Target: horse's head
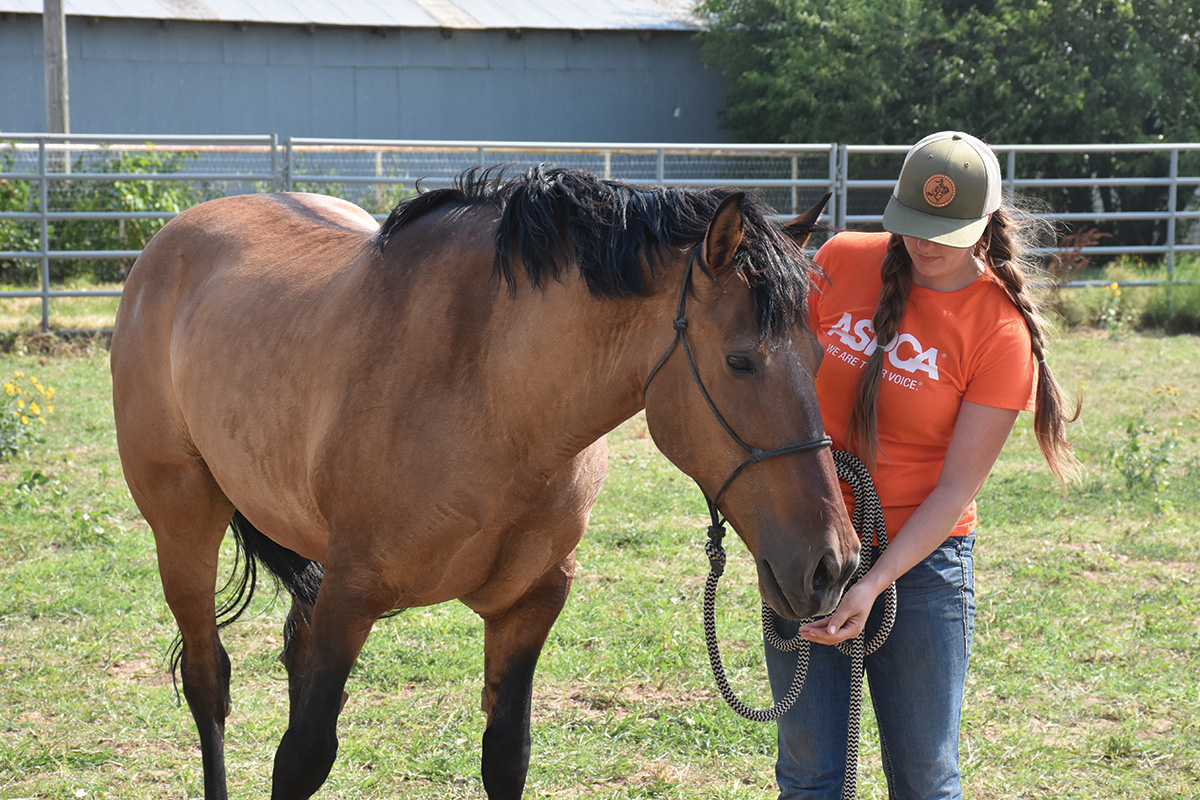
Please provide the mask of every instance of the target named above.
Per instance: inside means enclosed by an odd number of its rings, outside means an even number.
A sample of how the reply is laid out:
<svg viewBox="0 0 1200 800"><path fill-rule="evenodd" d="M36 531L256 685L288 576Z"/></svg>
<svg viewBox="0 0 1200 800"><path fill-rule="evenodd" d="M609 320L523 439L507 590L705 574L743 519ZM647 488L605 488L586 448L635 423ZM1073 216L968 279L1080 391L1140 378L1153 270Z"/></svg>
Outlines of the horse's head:
<svg viewBox="0 0 1200 800"><path fill-rule="evenodd" d="M743 539L756 560L761 596L781 617L800 618L832 612L856 567L859 543L845 509L816 398L813 378L823 352L803 318L805 279L801 249L825 201L786 227L796 241L747 207L744 195L734 194L723 199L685 269L676 315L674 344L652 369L645 393L647 424L658 448L678 467L693 478Z"/></svg>

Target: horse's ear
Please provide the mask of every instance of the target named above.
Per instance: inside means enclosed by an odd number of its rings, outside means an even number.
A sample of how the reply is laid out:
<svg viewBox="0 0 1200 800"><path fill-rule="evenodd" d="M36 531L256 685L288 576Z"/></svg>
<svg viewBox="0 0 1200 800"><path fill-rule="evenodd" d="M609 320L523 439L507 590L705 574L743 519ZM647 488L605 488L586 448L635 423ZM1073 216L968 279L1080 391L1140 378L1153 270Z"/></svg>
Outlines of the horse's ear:
<svg viewBox="0 0 1200 800"><path fill-rule="evenodd" d="M784 227L785 232L789 234L800 248L804 248L812 232L821 228L817 223L823 211L831 196L832 192L826 192L822 198L813 206L789 222Z"/></svg>
<svg viewBox="0 0 1200 800"><path fill-rule="evenodd" d="M743 238L744 224L742 206L745 196L744 192L736 192L726 197L719 205L710 221L702 246L701 263L707 272L721 285L734 268L734 255Z"/></svg>

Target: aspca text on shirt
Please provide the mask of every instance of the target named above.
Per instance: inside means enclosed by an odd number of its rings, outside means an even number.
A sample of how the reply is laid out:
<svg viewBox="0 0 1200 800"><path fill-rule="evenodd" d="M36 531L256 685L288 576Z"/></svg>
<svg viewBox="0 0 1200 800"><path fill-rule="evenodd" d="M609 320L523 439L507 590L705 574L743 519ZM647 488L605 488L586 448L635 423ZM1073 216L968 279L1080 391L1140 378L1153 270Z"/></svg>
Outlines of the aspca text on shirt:
<svg viewBox="0 0 1200 800"><path fill-rule="evenodd" d="M939 379L937 361L939 354L935 347L924 347L916 337L908 333L901 333L885 346L885 362L882 374L884 380L914 391L921 385L920 373L935 381ZM844 312L836 324L828 330L827 334L840 340L847 350L830 341L826 348L826 353L861 370L877 346L871 319L865 318L855 321L850 312Z"/></svg>

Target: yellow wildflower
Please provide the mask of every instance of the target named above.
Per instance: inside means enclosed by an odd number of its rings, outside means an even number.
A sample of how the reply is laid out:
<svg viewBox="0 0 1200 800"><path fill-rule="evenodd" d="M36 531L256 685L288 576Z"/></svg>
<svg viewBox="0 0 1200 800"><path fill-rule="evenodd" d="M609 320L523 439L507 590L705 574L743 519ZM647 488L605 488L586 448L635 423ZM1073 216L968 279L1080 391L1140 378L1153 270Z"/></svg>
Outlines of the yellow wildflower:
<svg viewBox="0 0 1200 800"><path fill-rule="evenodd" d="M35 401L30 404L30 412L36 416L40 416L42 412L39 406Z"/></svg>
<svg viewBox="0 0 1200 800"><path fill-rule="evenodd" d="M24 415L23 414L20 418L21 423L27 425L29 424L29 420L28 416Z"/></svg>

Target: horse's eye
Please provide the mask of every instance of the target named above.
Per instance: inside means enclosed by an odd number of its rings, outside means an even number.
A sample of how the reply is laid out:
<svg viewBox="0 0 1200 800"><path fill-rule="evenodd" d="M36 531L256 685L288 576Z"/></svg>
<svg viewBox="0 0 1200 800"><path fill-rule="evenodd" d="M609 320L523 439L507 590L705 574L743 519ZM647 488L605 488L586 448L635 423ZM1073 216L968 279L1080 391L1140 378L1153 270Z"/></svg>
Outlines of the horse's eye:
<svg viewBox="0 0 1200 800"><path fill-rule="evenodd" d="M750 358L744 355L735 355L726 356L727 367L734 373L746 375L752 375L755 371L754 363Z"/></svg>

